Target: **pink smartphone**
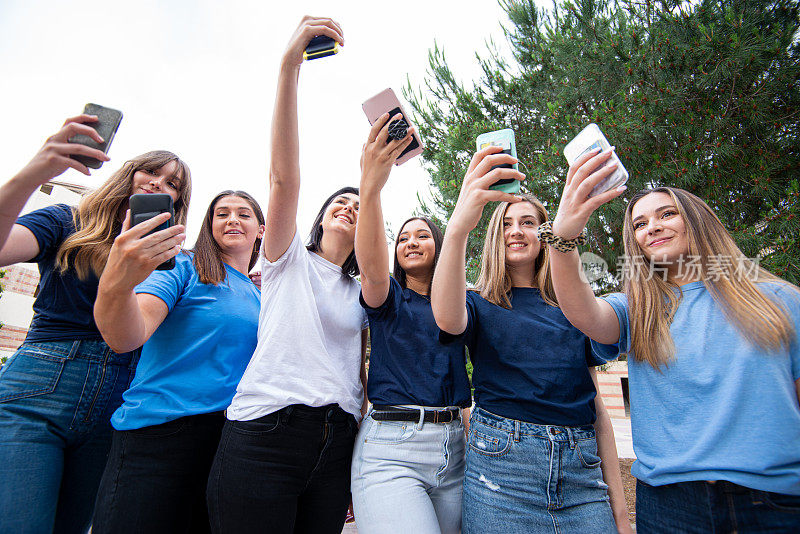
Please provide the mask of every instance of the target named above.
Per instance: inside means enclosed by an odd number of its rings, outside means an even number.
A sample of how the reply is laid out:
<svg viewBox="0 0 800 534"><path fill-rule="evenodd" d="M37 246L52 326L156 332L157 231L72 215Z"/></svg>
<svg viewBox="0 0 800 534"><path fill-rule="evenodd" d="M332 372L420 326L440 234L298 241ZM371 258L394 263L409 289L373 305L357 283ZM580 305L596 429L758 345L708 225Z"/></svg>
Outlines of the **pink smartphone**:
<svg viewBox="0 0 800 534"><path fill-rule="evenodd" d="M409 116L405 111L392 89L389 88L362 103L362 107L371 125L382 115L388 111L391 117L398 113L402 113L402 118L391 123L389 129L390 139L400 139L405 137L407 129L412 126ZM395 162L395 165L400 165L421 153L423 146L421 139L415 129L411 143L400 155Z"/></svg>

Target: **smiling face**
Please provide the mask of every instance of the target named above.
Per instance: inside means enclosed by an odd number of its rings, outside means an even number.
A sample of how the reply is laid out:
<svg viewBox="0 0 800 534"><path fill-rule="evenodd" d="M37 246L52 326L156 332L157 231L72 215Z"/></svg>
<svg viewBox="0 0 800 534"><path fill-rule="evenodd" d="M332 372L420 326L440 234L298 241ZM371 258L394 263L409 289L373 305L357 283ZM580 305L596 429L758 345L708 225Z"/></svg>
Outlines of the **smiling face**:
<svg viewBox="0 0 800 534"><path fill-rule="evenodd" d="M523 201L509 205L503 218L503 232L505 248L505 264L512 269L529 269L533 273L534 266L541 249L541 245L535 234L540 224L536 208L531 203Z"/></svg>
<svg viewBox="0 0 800 534"><path fill-rule="evenodd" d="M424 220L414 219L405 224L398 235L396 249L397 260L400 266L407 274L420 277L431 273L434 267L436 251L436 245L431 230Z"/></svg>
<svg viewBox="0 0 800 534"><path fill-rule="evenodd" d="M655 192L643 196L631 209L631 220L636 241L645 257L653 262L669 264L675 264L678 259L688 254L689 250L687 233L684 219L678 210L673 199L669 194L661 192Z"/></svg>
<svg viewBox="0 0 800 534"><path fill-rule="evenodd" d="M359 199L358 195L351 193L345 193L336 196L326 208L321 221L323 233L332 232L343 232L354 237L358 215L359 203Z"/></svg>
<svg viewBox="0 0 800 534"><path fill-rule="evenodd" d="M173 160L155 170L150 171L146 170L138 170L133 174L132 194L141 194L164 193L169 195L175 203L178 199L183 185L181 180L175 176L178 170L178 162Z"/></svg>
<svg viewBox="0 0 800 534"><path fill-rule="evenodd" d="M235 196L224 196L218 200L213 210L212 227L212 236L221 249L223 254L230 255L241 253L251 254L255 241L263 235L264 226L260 224L249 202L243 198Z"/></svg>

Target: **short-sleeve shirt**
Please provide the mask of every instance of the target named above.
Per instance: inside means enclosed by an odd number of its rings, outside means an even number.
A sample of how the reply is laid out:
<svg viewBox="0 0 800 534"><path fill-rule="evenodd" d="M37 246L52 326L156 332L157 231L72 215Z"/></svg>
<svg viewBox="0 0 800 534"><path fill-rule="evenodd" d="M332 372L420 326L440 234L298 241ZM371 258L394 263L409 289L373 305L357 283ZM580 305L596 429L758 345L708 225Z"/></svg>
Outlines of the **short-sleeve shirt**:
<svg viewBox="0 0 800 534"><path fill-rule="evenodd" d="M462 335L474 367L472 378L476 405L500 416L538 424L565 426L579 426L593 424L596 418L595 404L596 390L588 368L607 362L592 351L587 337L569 323L559 308L546 304L537 288L514 288L510 291L511 309L493 304L474 291L468 291L466 300L468 319L467 328ZM442 339L447 341L453 338L442 331Z"/></svg>
<svg viewBox="0 0 800 534"><path fill-rule="evenodd" d="M301 404L314 407L336 404L359 420L364 393L360 378L361 364L361 332L368 327L366 315L359 303L360 283L342 272L341 267L306 249L296 232L287 251L274 262L269 262L261 251L262 295L257 346L226 415L230 420L251 420L274 412L292 404Z"/></svg>
<svg viewBox="0 0 800 534"><path fill-rule="evenodd" d="M669 329L675 345L675 358L659 371L646 362L637 362L633 353L628 354L629 386L633 443L637 459L631 471L637 479L654 486L697 480L725 480L754 489L800 496L800 410L795 383L800 377L800 347L796 336L788 352L766 353L747 340L729 320L701 281L681 286L682 298ZM770 298L784 307L796 332L800 330L800 296L788 284L764 283L758 286ZM614 308L620 327L619 352L629 352L631 339L627 297L623 293L614 293L603 298ZM615 357L617 351L603 345L606 357Z"/></svg>
<svg viewBox="0 0 800 534"><path fill-rule="evenodd" d="M154 295L163 301L169 309L168 315L144 345L131 386L123 395L123 403L113 414L111 421L116 430L131 430L159 424L185 416L221 411L227 408L256 345L260 292L248 277L225 263L226 278L217 285L201 283L190 255L178 254L173 270L155 271L134 289L136 293Z"/></svg>
<svg viewBox="0 0 800 534"><path fill-rule="evenodd" d="M439 340L439 331L434 319L429 299L407 288L403 289L394 278L390 278L389 289L385 302L376 308L370 308L361 297L361 305L366 309L369 320L371 345L368 387L368 398L375 405L461 406L466 407L471 406L471 395L463 344L458 343L442 344Z"/></svg>
<svg viewBox="0 0 800 534"><path fill-rule="evenodd" d="M73 220L73 208L65 204L56 204L29 213L18 218L16 223L30 230L36 238L40 252L29 261L37 263L40 275L39 292L33 305L34 314L25 342L41 342L90 339L95 340L103 339L93 319L93 307L97 294L99 280L91 270L86 280L79 279L75 270L71 267L62 275L55 266L56 253L64 241L76 231Z"/></svg>

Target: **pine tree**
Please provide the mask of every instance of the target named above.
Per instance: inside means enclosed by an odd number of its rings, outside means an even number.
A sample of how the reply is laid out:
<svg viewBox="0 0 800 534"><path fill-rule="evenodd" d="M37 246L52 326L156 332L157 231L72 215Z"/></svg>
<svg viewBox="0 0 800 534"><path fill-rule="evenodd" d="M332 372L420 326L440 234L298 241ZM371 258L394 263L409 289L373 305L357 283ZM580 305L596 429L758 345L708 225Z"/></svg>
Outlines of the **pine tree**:
<svg viewBox="0 0 800 534"><path fill-rule="evenodd" d="M453 77L442 50L435 48L429 53L430 66L424 89L405 88L426 144L423 156L434 192L434 203L420 209L444 224L452 212L478 133L508 127L515 130L521 170L528 175L522 189L539 197L554 216L567 170L562 148L589 122L598 123L632 176L628 184L631 193L647 186L672 185L691 191L710 204L748 257L762 256L761 265L796 284L800 281L800 35L799 1L709 0L698 2L634 0L616 2L599 0L557 1L552 10L538 9L532 0L500 0L510 20L504 29L513 57L503 57L492 48L481 62L483 74L473 87L466 87ZM617 257L622 257L622 222L626 196L603 207L590 219L588 250L604 257L613 272ZM469 277L475 279L489 210L483 222L471 236L467 251ZM597 289L609 289L614 282L607 280Z"/></svg>

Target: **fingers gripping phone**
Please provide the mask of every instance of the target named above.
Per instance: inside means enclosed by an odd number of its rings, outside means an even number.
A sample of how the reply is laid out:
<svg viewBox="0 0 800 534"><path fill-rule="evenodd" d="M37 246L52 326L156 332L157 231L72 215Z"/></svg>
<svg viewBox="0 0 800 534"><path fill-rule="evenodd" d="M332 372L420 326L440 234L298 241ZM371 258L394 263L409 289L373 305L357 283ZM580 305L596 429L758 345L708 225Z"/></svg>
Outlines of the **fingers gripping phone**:
<svg viewBox="0 0 800 534"><path fill-rule="evenodd" d="M131 228L162 213L170 213L171 217L165 222L144 235L149 235L158 231L165 230L173 225L174 214L173 201L169 195L165 194L133 194L129 200L129 205L131 220ZM156 270L169 270L175 268L175 259L171 258L158 266Z"/></svg>
<svg viewBox="0 0 800 534"><path fill-rule="evenodd" d="M612 147L598 126L594 123L590 123L572 140L565 146L564 151L565 157L570 165L582 155L596 148L600 148L602 152L609 150ZM616 163L617 167L615 171L595 186L587 197L592 197L612 189L619 187L628 181L629 176L628 172L614 152L608 160L600 168L612 163Z"/></svg>
<svg viewBox="0 0 800 534"><path fill-rule="evenodd" d="M100 150L106 155L122 119L122 112L95 104L89 103L84 107L83 114L96 115L99 119L95 122L85 124L96 130L104 142L99 143L88 136L80 134L76 135L69 139L69 143L76 143ZM97 159L82 155L72 155L71 157L90 168L98 169L102 166L103 162Z"/></svg>
<svg viewBox="0 0 800 534"><path fill-rule="evenodd" d="M402 115L401 119L392 121L389 126L389 140L396 140L404 138L408 130L412 125L408 115L403 108L392 89L388 88L363 103L362 107L371 125L381 116L388 111L391 118L398 113ZM422 153L423 144L416 130L412 134L412 140L408 147L402 152L395 162L395 165L400 165Z"/></svg>
<svg viewBox="0 0 800 534"><path fill-rule="evenodd" d="M477 150L481 150L490 146L498 146L502 148L502 153L510 155L515 158L517 157L514 132L510 128L496 131L484 133L479 135L476 140ZM520 182L515 179L501 179L488 188L514 194L519 193L520 189ZM511 168L518 171L518 164L502 164L493 166L490 171L497 168Z"/></svg>

